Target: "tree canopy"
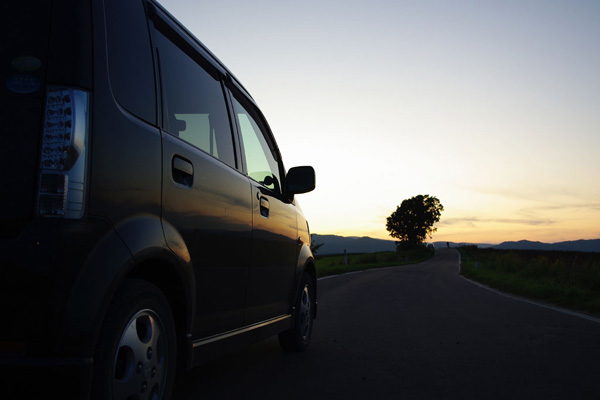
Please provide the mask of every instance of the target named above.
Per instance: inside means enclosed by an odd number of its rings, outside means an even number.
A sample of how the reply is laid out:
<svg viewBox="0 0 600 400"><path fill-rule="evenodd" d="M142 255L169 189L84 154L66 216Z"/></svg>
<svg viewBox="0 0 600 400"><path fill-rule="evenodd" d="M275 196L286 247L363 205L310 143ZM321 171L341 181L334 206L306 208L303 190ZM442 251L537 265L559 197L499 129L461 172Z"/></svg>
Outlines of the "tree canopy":
<svg viewBox="0 0 600 400"><path fill-rule="evenodd" d="M441 213L444 209L438 198L427 195L418 195L402 201L401 205L397 206L396 210L387 218L386 228L392 237L399 239L401 243L412 245L422 244L428 236L431 238L431 234L438 229L432 226L440 220Z"/></svg>

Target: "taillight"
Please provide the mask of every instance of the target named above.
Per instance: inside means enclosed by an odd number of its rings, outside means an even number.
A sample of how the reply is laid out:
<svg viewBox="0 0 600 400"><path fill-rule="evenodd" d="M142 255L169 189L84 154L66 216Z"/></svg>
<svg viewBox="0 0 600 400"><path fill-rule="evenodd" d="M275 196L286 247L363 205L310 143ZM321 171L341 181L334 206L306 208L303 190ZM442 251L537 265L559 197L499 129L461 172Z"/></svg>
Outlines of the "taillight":
<svg viewBox="0 0 600 400"><path fill-rule="evenodd" d="M46 101L41 150L37 211L38 215L68 218L81 218L84 213L86 177L86 161L89 122L89 93L77 89L58 87L48 87Z"/></svg>

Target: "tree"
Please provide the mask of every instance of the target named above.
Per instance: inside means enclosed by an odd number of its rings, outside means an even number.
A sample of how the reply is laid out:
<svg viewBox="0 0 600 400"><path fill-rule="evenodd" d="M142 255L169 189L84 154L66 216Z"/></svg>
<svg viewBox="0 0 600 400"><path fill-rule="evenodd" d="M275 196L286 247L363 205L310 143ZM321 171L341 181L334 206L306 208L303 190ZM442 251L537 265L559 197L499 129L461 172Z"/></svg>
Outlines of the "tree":
<svg viewBox="0 0 600 400"><path fill-rule="evenodd" d="M417 245L422 244L428 236L431 238L431 234L438 229L432 226L440 220L441 213L444 209L443 206L436 197L427 195L417 195L417 196L404 200L387 219L386 229L389 231L391 236L400 240L400 244Z"/></svg>

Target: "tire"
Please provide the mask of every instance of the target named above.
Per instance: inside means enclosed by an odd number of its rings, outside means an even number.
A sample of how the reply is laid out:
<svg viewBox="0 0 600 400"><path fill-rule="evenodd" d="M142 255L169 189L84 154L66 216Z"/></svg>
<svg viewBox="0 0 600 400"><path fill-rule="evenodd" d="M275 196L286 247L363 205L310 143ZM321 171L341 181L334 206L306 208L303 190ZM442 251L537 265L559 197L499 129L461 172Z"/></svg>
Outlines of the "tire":
<svg viewBox="0 0 600 400"><path fill-rule="evenodd" d="M302 279L301 284L295 302L294 323L292 328L279 334L278 336L280 345L284 350L298 352L306 350L310 343L312 333L314 317L315 285L311 277L304 273Z"/></svg>
<svg viewBox="0 0 600 400"><path fill-rule="evenodd" d="M176 345L174 321L168 301L157 287L147 282L139 280L126 280L118 290L110 306L98 339L95 355L92 398L97 400L136 399L166 400L170 398L176 370Z"/></svg>

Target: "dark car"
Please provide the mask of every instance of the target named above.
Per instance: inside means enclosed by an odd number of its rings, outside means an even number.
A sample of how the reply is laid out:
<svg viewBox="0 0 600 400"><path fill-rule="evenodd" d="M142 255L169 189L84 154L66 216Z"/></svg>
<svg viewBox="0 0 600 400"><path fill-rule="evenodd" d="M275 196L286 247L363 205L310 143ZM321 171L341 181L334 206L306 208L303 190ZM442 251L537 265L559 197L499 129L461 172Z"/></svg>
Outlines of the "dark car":
<svg viewBox="0 0 600 400"><path fill-rule="evenodd" d="M308 346L316 313L316 273L308 225L294 195L314 190L315 176L312 167L295 167L286 172L277 144L263 115L242 85L212 53L154 0L25 0L2 5L1 101L0 314L0 363L3 380L1 390L14 398L45 398L56 392L60 398L131 399L168 399L177 368L190 368L240 346L278 334L282 348L299 352Z"/></svg>

